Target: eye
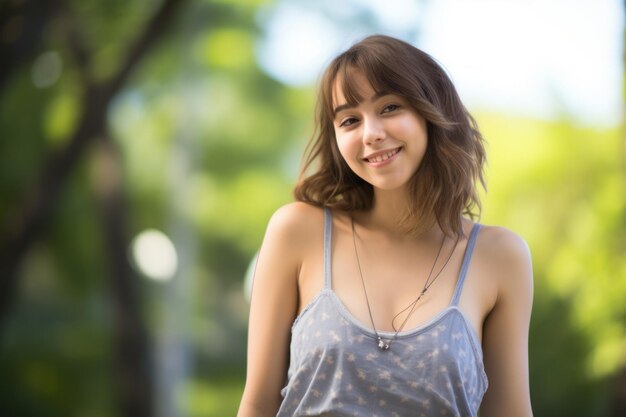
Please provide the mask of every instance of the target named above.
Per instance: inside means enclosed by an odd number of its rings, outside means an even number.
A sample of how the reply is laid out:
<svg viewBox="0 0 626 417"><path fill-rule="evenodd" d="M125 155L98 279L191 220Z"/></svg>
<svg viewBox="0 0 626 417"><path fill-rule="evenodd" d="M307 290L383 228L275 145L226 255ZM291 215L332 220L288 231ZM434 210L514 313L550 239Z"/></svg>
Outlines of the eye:
<svg viewBox="0 0 626 417"><path fill-rule="evenodd" d="M359 121L355 118L351 117L343 120L339 125L341 127L348 127Z"/></svg>
<svg viewBox="0 0 626 417"><path fill-rule="evenodd" d="M388 113L396 110L401 106L394 104L390 104L386 106L383 109L382 113Z"/></svg>

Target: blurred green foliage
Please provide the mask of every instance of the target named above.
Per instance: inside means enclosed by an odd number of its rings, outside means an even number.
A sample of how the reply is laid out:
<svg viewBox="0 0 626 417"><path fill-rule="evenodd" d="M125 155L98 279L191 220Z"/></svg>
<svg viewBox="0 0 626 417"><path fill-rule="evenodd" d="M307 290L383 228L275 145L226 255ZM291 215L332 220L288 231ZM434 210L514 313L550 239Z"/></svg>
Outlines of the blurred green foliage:
<svg viewBox="0 0 626 417"><path fill-rule="evenodd" d="M266 76L256 65L255 46L261 30L255 17L262 0L219 1L188 1L162 41L144 58L108 108L108 125L123 160L121 175L129 209L129 239L149 227L165 231L183 253L185 276L168 283L141 280L142 302L155 353L168 334L169 294L180 294L183 323L176 323L190 364L176 400L186 416L234 415L243 386L247 305L242 292L242 278L261 241L266 223L274 209L288 201L304 144L312 131L314 90L288 87ZM624 366L626 319L626 213L623 132L618 128L582 127L575 120L543 121L477 111L476 116L489 145L488 186L482 222L510 227L527 239L533 253L535 272L535 304L531 332L531 386L535 416L607 416L612 393L612 376ZM22 261L12 311L0 330L0 416L111 416L116 415L111 340L114 331L112 294L107 279L97 190L111 173L93 145L70 176L45 232ZM132 40L152 15L159 1L73 1L46 23L45 36L35 55L19 67L0 91L0 217L4 234L20 218L16 211L33 186L45 161L65 146L82 115L84 93L81 78L105 80L117 70ZM31 73L36 57L49 50L58 53L63 64L61 77L48 88L35 88ZM83 68L68 37L76 29L93 59Z"/></svg>
<svg viewBox="0 0 626 417"><path fill-rule="evenodd" d="M623 149L622 131L619 127L604 129L580 126L571 120L549 122L498 115L479 115L478 121L489 144L489 191L484 201L484 222L509 227L525 237L531 249L535 274L535 302L530 336L531 386L535 415L599 416L608 414L608 403L612 394L611 375L624 365L624 354L626 306L622 301L626 295L626 243L624 236L626 217L625 182L621 156Z"/></svg>

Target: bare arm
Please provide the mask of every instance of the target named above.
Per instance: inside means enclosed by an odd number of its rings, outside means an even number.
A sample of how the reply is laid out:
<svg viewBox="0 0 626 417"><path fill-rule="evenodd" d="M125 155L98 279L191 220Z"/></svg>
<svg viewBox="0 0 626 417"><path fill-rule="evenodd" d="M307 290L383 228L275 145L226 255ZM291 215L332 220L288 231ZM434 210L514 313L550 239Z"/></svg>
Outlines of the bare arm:
<svg viewBox="0 0 626 417"><path fill-rule="evenodd" d="M481 406L480 417L532 417L529 387L528 362L528 335L533 296L532 267L530 253L526 244L522 239L511 232L500 228L493 228L486 238L486 242L492 253L494 277L497 281L498 293L496 304L486 319L484 326L483 348L485 366L489 381L489 386Z"/></svg>
<svg viewBox="0 0 626 417"><path fill-rule="evenodd" d="M275 213L269 223L255 270L249 320L247 373L245 387L237 417L256 417L275 416L280 405L280 390L285 383L289 357L290 329L297 310L298 296L297 279L306 241L302 235L302 203L295 203L283 207Z"/></svg>

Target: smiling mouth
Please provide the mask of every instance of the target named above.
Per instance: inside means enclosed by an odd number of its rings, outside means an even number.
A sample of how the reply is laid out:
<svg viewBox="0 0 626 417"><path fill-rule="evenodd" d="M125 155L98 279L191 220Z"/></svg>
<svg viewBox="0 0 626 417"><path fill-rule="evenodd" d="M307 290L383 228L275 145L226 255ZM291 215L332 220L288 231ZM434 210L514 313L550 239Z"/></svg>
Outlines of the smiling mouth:
<svg viewBox="0 0 626 417"><path fill-rule="evenodd" d="M401 147L389 151L386 153L373 157L368 158L364 158L365 161L372 163L377 163L382 162L392 157L401 151Z"/></svg>

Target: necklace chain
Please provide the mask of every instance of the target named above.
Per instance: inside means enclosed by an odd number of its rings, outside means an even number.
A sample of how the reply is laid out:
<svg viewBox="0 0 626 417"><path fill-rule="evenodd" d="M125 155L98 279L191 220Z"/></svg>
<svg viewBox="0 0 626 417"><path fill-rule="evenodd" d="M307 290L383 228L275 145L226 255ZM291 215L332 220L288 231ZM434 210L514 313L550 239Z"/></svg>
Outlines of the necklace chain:
<svg viewBox="0 0 626 417"><path fill-rule="evenodd" d="M354 249L358 268L365 297L367 307L372 327L377 339L377 346L382 351L389 350L392 341L394 341L399 333L404 327L415 310L418 303L442 272L450 260L456 248L459 239L457 238L455 244L443 265L431 281L431 277L444 245L445 241L445 233L440 246L430 271L422 289L417 298L392 318L392 328L396 331L390 340L385 340L380 336L375 326L365 282L363 276L356 243L356 232L353 218L351 216L351 225ZM404 311L411 309L397 330L395 326L395 321Z"/></svg>

